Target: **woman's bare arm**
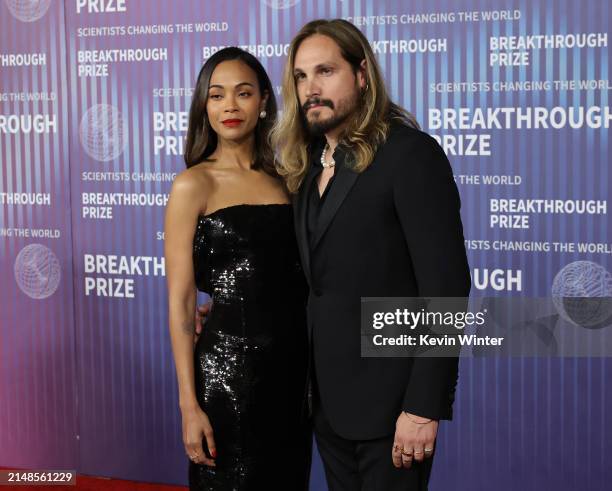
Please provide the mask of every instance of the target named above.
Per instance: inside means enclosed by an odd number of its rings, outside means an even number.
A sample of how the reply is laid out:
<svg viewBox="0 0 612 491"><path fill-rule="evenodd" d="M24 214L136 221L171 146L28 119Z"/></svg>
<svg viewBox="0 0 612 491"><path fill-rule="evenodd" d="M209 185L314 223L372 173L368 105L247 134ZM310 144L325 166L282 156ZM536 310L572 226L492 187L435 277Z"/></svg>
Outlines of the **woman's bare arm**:
<svg viewBox="0 0 612 491"><path fill-rule="evenodd" d="M179 401L183 422L183 441L186 452L194 462L211 466L215 465L216 450L212 428L207 416L198 405L195 392L194 369L194 347L196 292L193 263L193 240L199 214L206 206L205 198L208 194L206 180L188 170L178 176L174 181L166 209L165 224L165 266L168 290L169 328L177 376L179 393ZM202 436L206 438L210 459L203 451Z"/></svg>
<svg viewBox="0 0 612 491"><path fill-rule="evenodd" d="M182 408L197 405L194 384L193 350L194 316L196 301L196 290L193 265L193 239L199 212L203 206L204 199L201 186L194 176L185 172L177 176L173 184L166 209L165 222L165 267L168 291L169 325L179 389L179 402Z"/></svg>

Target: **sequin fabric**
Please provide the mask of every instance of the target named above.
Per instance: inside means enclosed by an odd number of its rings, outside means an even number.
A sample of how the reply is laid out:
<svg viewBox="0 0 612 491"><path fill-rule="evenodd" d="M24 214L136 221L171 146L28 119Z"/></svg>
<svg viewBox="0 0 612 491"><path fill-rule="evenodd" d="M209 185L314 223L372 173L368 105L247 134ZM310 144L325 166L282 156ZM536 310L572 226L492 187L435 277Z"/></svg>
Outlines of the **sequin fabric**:
<svg viewBox="0 0 612 491"><path fill-rule="evenodd" d="M291 205L235 205L199 218L194 238L193 256L196 286L213 297L213 307L195 349L195 379L198 402L211 421L217 450L216 468L189 462L189 482L191 490L256 490L271 489L296 490L307 489L311 439L306 413L307 334L305 324L306 283L300 265L293 225Z"/></svg>

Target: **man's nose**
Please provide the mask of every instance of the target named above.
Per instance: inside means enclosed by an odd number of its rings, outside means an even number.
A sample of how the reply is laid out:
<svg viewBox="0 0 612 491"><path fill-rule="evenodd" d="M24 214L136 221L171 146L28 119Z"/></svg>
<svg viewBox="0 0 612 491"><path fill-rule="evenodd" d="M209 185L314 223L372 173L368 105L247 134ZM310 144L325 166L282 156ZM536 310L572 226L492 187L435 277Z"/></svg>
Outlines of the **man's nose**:
<svg viewBox="0 0 612 491"><path fill-rule="evenodd" d="M317 81L313 78L310 78L312 79L306 81L306 92L305 94L307 99L308 99L315 96L320 96L321 92L320 86Z"/></svg>

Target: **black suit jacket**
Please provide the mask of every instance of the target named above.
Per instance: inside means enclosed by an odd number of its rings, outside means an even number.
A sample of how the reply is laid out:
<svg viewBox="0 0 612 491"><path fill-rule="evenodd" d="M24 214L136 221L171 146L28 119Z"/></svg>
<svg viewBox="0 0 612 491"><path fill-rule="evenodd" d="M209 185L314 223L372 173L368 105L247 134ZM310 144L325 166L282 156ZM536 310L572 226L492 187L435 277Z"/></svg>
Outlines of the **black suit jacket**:
<svg viewBox="0 0 612 491"><path fill-rule="evenodd" d="M382 437L394 432L396 420L402 410L432 419L451 419L458 368L458 358L361 358L360 353L360 298L365 297L468 296L471 283L459 210L460 200L448 159L436 141L425 133L402 125L393 124L386 142L379 148L371 165L360 175L344 166L341 151L336 152L336 176L320 212L320 219L311 248L308 240L306 218L308 198L312 186L316 186L312 164L302 184L294 207L296 231L303 265L310 287L308 302L308 327L312 350L312 366L316 373L321 403L331 425L338 434L348 439L361 440Z"/></svg>

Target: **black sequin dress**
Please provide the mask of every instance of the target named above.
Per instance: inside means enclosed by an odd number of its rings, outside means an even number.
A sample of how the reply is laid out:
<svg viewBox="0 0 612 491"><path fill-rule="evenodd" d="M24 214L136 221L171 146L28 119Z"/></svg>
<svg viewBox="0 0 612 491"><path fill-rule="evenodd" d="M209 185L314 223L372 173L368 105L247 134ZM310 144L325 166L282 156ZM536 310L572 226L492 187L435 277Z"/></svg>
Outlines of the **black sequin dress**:
<svg viewBox="0 0 612 491"><path fill-rule="evenodd" d="M199 219L194 239L193 261L197 288L213 296L213 306L195 349L195 380L198 402L210 419L217 448L216 468L189 462L189 481L191 490L301 490L307 488L310 463L311 441L306 409L307 337L305 318L307 288L300 264L293 224L291 205L271 204L267 205L238 205L220 209Z"/></svg>

